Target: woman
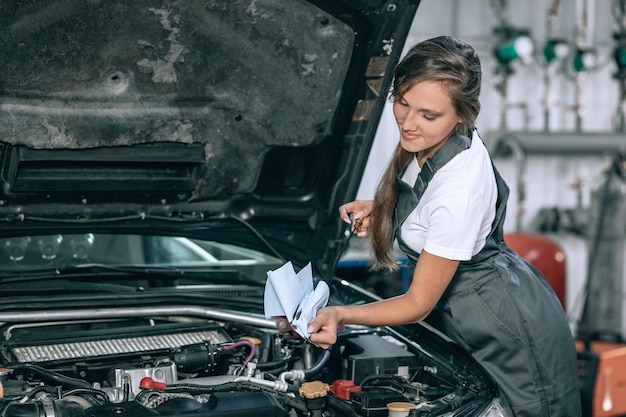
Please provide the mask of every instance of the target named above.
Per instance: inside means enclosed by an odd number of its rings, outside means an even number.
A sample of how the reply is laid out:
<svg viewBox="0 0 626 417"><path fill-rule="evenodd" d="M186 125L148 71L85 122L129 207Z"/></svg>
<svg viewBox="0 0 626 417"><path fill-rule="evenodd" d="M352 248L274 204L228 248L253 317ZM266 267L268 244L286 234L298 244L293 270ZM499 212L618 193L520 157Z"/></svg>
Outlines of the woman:
<svg viewBox="0 0 626 417"><path fill-rule="evenodd" d="M372 201L355 201L339 207L340 215L360 237L369 236L377 267L399 268L391 253L394 239L415 264L412 282L405 294L361 306L330 306L320 310L308 329L312 343L325 348L336 342L338 324L357 324L374 326L406 324L426 319L470 352L497 381L516 417L576 417L581 415L575 348L570 329L560 303L546 280L538 271L508 248L503 239L503 225L508 188L494 167L487 151L474 126L480 107L481 66L478 56L470 45L454 37L442 36L421 42L412 48L395 69L392 93L394 114L400 133L400 142Z"/></svg>

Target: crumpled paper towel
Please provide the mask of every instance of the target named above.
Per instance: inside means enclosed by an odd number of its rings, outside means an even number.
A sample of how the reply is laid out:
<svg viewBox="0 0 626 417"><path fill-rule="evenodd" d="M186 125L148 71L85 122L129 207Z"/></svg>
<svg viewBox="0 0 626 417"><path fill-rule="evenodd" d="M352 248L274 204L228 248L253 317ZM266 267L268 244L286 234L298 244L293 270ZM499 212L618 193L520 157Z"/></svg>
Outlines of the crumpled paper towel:
<svg viewBox="0 0 626 417"><path fill-rule="evenodd" d="M330 291L326 282L320 280L314 289L313 286L312 270L310 262L297 273L296 273L290 260L278 269L268 271L264 295L265 318L282 316L286 317L295 331L306 340L309 336L307 330L308 324L315 318L317 311L327 304L329 297Z"/></svg>

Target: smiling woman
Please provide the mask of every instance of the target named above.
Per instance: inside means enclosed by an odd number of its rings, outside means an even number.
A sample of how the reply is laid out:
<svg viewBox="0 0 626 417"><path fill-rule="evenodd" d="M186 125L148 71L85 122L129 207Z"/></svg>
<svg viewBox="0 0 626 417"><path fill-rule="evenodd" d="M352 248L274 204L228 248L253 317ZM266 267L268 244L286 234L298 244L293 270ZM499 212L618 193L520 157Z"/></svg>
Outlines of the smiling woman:
<svg viewBox="0 0 626 417"><path fill-rule="evenodd" d="M417 43L396 66L392 93L393 109L400 135L394 154L378 186L374 201L350 201L339 208L339 216L348 223L366 218L375 266L392 271L400 268L391 251L395 242L410 259L414 268L410 286L405 293L365 305L329 306L320 310L308 329L312 343L327 348L336 342L338 325L385 326L427 321L466 349L496 380L516 417L556 416L571 417L582 415L575 345L564 310L543 275L506 245L502 234L509 188L493 165L487 150L474 125L480 108L479 100L482 71L477 52L465 41L449 36L440 36Z"/></svg>

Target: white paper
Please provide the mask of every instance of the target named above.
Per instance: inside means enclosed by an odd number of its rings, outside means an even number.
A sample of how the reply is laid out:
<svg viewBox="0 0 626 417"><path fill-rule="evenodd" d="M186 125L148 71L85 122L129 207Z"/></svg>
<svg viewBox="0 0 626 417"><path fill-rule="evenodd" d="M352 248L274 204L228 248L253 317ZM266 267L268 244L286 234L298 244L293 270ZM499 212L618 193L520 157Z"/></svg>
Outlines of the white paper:
<svg viewBox="0 0 626 417"><path fill-rule="evenodd" d="M309 324L315 317L319 309L320 309L326 305L329 297L329 288L326 282L320 281L313 292L306 294L300 304L295 314L294 320L291 323L292 328L298 332L303 338L307 339L310 335L307 330Z"/></svg>
<svg viewBox="0 0 626 417"><path fill-rule="evenodd" d="M328 301L330 291L326 282L320 281L314 290L311 266L310 262L296 274L291 262L287 262L278 269L267 272L267 279L264 296L265 318L284 316L288 319L293 329L305 339L309 337L307 330L308 325L315 317L319 309L325 306Z"/></svg>

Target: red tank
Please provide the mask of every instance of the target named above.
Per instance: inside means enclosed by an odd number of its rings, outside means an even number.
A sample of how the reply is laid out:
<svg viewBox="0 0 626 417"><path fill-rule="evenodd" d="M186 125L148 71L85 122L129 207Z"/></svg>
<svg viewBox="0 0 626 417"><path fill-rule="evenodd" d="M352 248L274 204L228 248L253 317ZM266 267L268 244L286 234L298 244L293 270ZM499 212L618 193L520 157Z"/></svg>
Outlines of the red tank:
<svg viewBox="0 0 626 417"><path fill-rule="evenodd" d="M551 239L543 235L532 233L509 233L504 235L504 239L508 246L518 253L522 257L542 272L549 282L565 310L566 307L566 263L565 254L561 247Z"/></svg>

